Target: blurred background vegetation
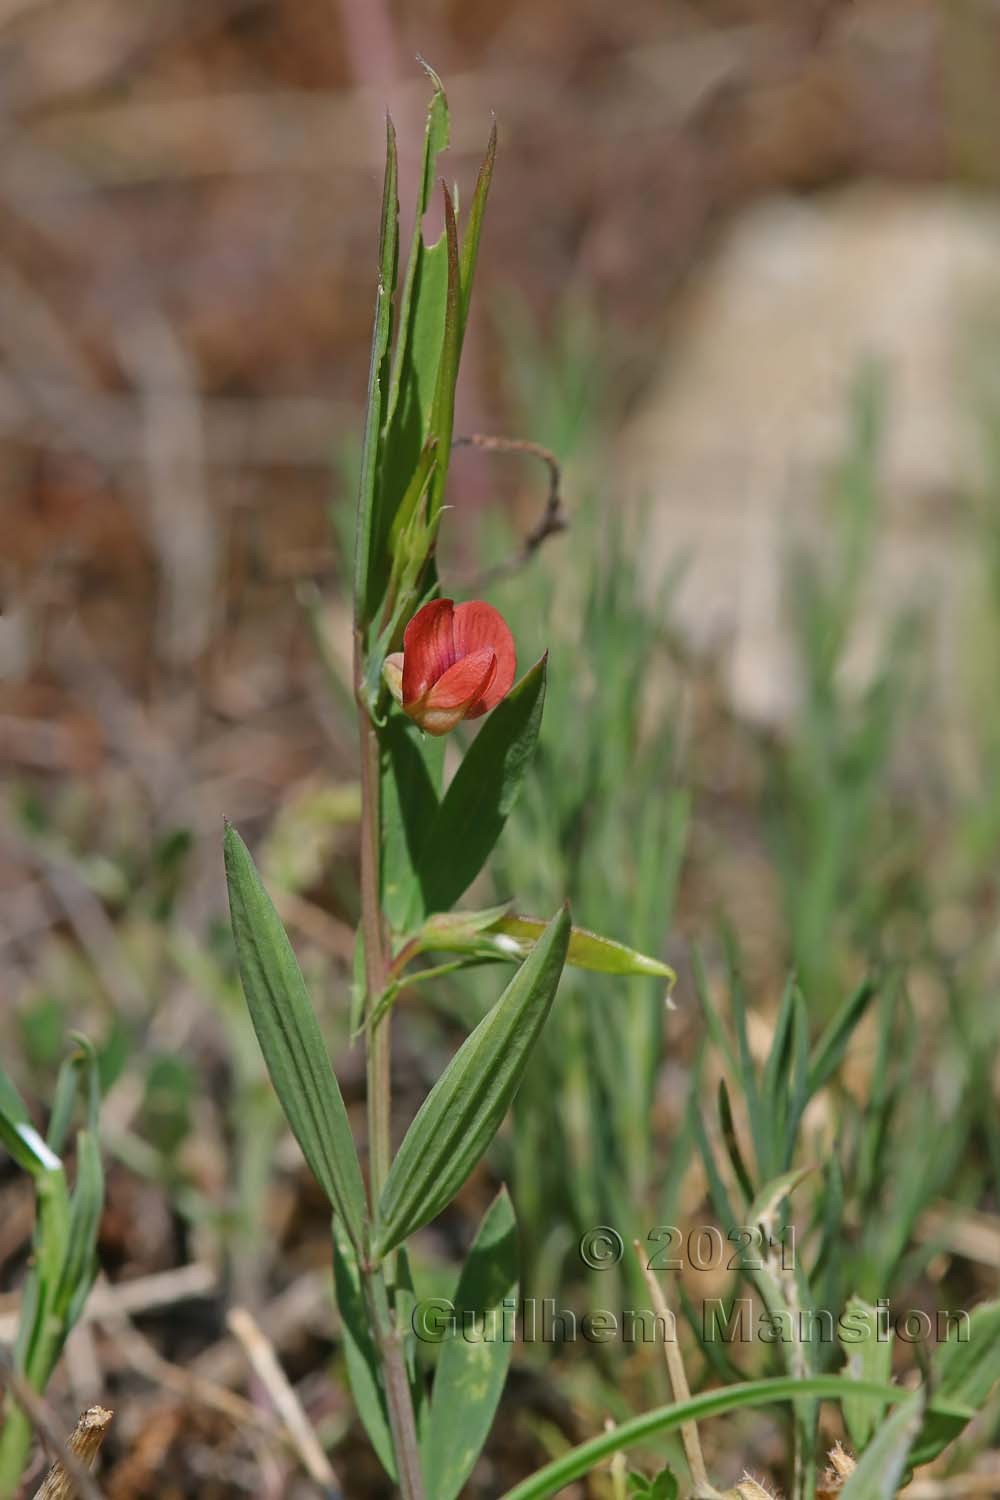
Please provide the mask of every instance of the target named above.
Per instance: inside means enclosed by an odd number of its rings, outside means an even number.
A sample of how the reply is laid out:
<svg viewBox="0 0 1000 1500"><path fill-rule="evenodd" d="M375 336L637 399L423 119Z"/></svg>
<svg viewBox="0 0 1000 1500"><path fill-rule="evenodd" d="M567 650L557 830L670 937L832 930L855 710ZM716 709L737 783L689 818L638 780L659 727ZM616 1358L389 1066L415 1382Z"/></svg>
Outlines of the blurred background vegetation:
<svg viewBox="0 0 1000 1500"><path fill-rule="evenodd" d="M442 580L459 595L486 591L512 622L523 662L549 647L552 679L538 763L493 865L493 891L547 915L567 892L577 919L665 957L680 971L674 1013L654 983L568 974L539 1055L492 1160L423 1241L422 1287L444 1287L499 1174L511 1182L522 1232L525 1290L579 1309L645 1303L630 1271L588 1272L576 1249L587 1228L742 1223L751 1193L795 1162L818 1167L792 1198L811 1300L836 1310L851 1293L928 1309L970 1306L993 1290L1000 1261L997 879L1000 804L1000 467L997 448L1000 15L993 0L505 0L62 0L0 2L0 764L0 1053L43 1122L71 1029L93 1038L106 1094L100 1122L108 1185L93 1316L75 1332L51 1396L66 1416L96 1399L116 1408L104 1482L110 1497L316 1494L279 1442L234 1417L219 1391L269 1406L225 1320L235 1303L252 1309L294 1380L349 1498L388 1493L352 1414L330 1297L325 1208L284 1130L242 1006L225 916L219 832L225 814L251 839L311 981L360 1138L363 1066L346 1021L357 897L355 749L347 698L349 629L344 587L373 295L384 107L391 108L412 183L427 95L417 51L444 77L456 129L447 167L467 195L495 112L501 140L460 391L457 431L521 435L558 453L570 526L525 565L484 581L534 524L546 484L527 459L460 448L453 464ZM520 1349L495 1436L468 1489L484 1500L563 1446L666 1396L655 1350L570 1344ZM395 1044L401 1122L470 1022L448 984L401 1000ZM33 1225L31 1185L0 1160L0 1344L10 1338ZM778 1369L774 1350L700 1348L699 1302L733 1290L726 1274L684 1275L693 1381ZM784 1427L758 1414L729 1418L713 1471L786 1473ZM1000 1415L994 1406L967 1439L961 1462L989 1468ZM577 1494L611 1494L601 1474Z"/></svg>

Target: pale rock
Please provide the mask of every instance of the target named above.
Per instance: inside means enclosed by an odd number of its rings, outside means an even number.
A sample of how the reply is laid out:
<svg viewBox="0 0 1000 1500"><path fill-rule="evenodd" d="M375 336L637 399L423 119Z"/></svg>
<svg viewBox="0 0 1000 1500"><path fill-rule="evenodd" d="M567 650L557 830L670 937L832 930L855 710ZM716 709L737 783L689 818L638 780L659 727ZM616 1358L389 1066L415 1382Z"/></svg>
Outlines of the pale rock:
<svg viewBox="0 0 1000 1500"><path fill-rule="evenodd" d="M1000 289L1000 206L951 190L870 185L804 199L771 199L744 212L699 275L666 338L663 368L623 436L622 465L630 498L649 501L649 535L644 545L651 571L660 575L680 553L691 558L674 600L675 619L695 650L718 653L735 708L760 722L782 723L798 699L782 582L790 539L801 535L822 547L830 474L849 442L849 391L866 359L878 359L889 381L882 465L883 525L849 668L860 683L878 653L881 627L903 605L929 606L934 619L930 639L938 678L947 688L962 627L964 585L974 556L966 502L983 477L984 429L974 419L970 352Z"/></svg>

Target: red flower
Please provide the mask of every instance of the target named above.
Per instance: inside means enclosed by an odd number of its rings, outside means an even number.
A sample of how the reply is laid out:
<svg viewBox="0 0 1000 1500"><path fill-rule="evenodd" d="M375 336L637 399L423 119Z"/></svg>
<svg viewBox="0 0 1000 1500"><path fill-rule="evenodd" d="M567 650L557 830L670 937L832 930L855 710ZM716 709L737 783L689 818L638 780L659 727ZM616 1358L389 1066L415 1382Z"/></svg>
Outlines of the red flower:
<svg viewBox="0 0 1000 1500"><path fill-rule="evenodd" d="M455 606L451 599L436 599L421 608L405 628L403 653L394 653L386 659L384 672L388 685L406 713L431 735L445 735L462 720L479 717L497 705L511 689L516 671L515 645L509 627L498 611L483 601L471 601Z"/></svg>

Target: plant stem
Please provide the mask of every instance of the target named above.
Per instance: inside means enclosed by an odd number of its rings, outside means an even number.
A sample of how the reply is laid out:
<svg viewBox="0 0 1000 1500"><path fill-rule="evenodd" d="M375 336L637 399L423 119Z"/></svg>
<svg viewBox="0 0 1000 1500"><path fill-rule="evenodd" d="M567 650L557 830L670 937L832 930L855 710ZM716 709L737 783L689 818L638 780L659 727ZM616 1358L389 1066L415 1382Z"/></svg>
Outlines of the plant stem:
<svg viewBox="0 0 1000 1500"><path fill-rule="evenodd" d="M359 705L362 806L361 811L361 902L362 930L365 950L366 1018L387 986L389 965L381 910L379 868L380 850L379 803L380 768L377 733L363 705ZM377 1204L390 1164L390 1115L391 1093L390 1051L390 1020L388 1012L367 1036L367 1096L370 1191L373 1215L377 1215Z"/></svg>
<svg viewBox="0 0 1000 1500"><path fill-rule="evenodd" d="M30 1448L32 1431L29 1420L9 1392L6 1397L0 1400L0 1500L6 1500L17 1493Z"/></svg>
<svg viewBox="0 0 1000 1500"><path fill-rule="evenodd" d="M361 695L364 659L360 632L355 635L355 685L358 703L361 773L361 922L365 951L366 1019L388 984L389 960L381 902L380 756L377 732ZM412 1396L404 1358L402 1340L390 1303L383 1267L362 1266L368 1305L380 1359L402 1500L424 1500L424 1489ZM391 1097L390 1012L372 1027L366 1027L367 1069L367 1109L369 1140L369 1189L373 1220L377 1221L379 1198L389 1169L391 1154L390 1123Z"/></svg>
<svg viewBox="0 0 1000 1500"><path fill-rule="evenodd" d="M412 1396L403 1351L402 1340L389 1304L383 1272L379 1268L367 1274L368 1303L381 1364L390 1427L397 1464L399 1486L404 1500L424 1500L424 1488Z"/></svg>

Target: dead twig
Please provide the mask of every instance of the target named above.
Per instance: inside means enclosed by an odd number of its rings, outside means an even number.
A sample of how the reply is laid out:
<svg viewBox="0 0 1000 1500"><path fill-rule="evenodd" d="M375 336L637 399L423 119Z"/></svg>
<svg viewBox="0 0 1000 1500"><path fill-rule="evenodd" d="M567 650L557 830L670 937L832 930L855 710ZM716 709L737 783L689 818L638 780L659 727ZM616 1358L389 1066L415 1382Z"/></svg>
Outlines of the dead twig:
<svg viewBox="0 0 1000 1500"><path fill-rule="evenodd" d="M113 1416L112 1411L95 1404L83 1412L67 1444L67 1454L72 1453L85 1473L95 1465L107 1430ZM80 1489L77 1478L69 1473L61 1458L53 1464L33 1500L71 1500L75 1493L82 1496L87 1492Z"/></svg>
<svg viewBox="0 0 1000 1500"><path fill-rule="evenodd" d="M664 1354L674 1402L680 1404L690 1400L690 1392L682 1357L676 1339L676 1326L674 1317L668 1306L660 1282L645 1261L640 1243L636 1240L634 1246L653 1304L656 1315L664 1321ZM702 1452L697 1426L693 1420L680 1425L682 1443L696 1494L700 1496L714 1496L719 1494L709 1480Z"/></svg>
<svg viewBox="0 0 1000 1500"><path fill-rule="evenodd" d="M63 1440L62 1430L45 1401L4 1358L0 1357L0 1386L5 1386L56 1461L33 1500L75 1500L103 1500L101 1492L86 1465L95 1460L106 1428L113 1414L103 1408L95 1407L84 1413L67 1445ZM57 1487L60 1473L62 1477L61 1486Z"/></svg>
<svg viewBox="0 0 1000 1500"><path fill-rule="evenodd" d="M456 437L451 447L474 447L487 452L504 452L524 454L544 462L549 472L549 488L544 509L538 521L526 536L518 551L506 559L463 580L464 588L478 589L517 572L528 563L548 538L567 529L569 522L561 498L561 468L554 454L542 445L526 440L479 434Z"/></svg>
<svg viewBox="0 0 1000 1500"><path fill-rule="evenodd" d="M298 1397L279 1362L272 1344L248 1310L238 1307L230 1310L227 1319L228 1327L240 1342L255 1373L265 1388L294 1443L306 1471L331 1499L342 1494L338 1480Z"/></svg>

